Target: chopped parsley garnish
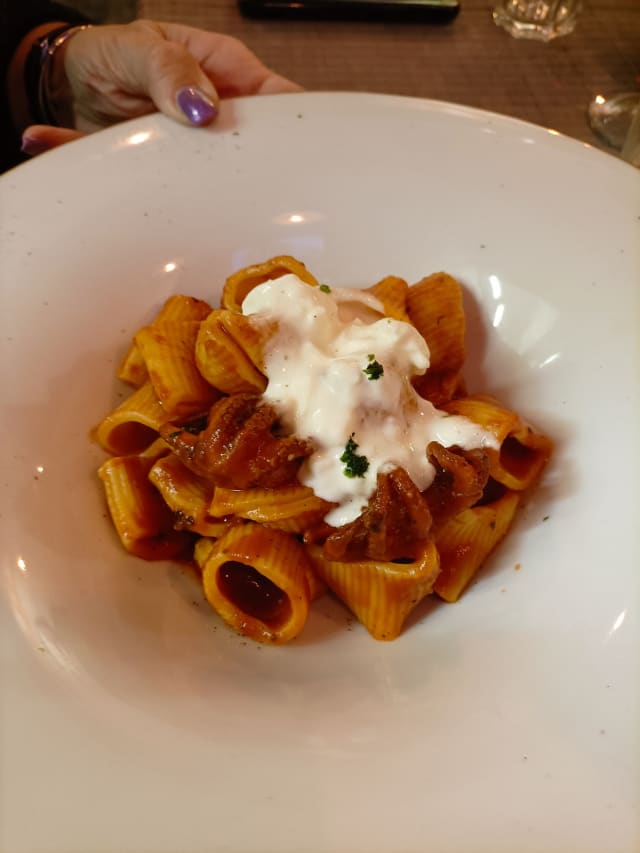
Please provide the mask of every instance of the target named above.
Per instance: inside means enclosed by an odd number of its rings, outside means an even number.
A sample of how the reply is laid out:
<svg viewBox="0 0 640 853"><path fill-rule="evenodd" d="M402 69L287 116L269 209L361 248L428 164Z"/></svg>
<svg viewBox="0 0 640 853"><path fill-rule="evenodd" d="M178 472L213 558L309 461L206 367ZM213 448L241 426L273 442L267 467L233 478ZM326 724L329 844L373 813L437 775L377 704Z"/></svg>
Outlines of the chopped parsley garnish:
<svg viewBox="0 0 640 853"><path fill-rule="evenodd" d="M369 462L366 456L358 455L356 452L359 446L354 440L354 433L352 433L348 440L344 451L339 460L345 464L343 473L348 477L364 477L365 474L369 467Z"/></svg>
<svg viewBox="0 0 640 853"><path fill-rule="evenodd" d="M329 285L325 284L320 284L319 287L320 290L325 293L329 293L331 292L331 288Z"/></svg>
<svg viewBox="0 0 640 853"><path fill-rule="evenodd" d="M384 371L383 367L375 358L375 354L369 354L368 357L369 363L367 367L362 370L367 376L370 381L379 379L383 375Z"/></svg>

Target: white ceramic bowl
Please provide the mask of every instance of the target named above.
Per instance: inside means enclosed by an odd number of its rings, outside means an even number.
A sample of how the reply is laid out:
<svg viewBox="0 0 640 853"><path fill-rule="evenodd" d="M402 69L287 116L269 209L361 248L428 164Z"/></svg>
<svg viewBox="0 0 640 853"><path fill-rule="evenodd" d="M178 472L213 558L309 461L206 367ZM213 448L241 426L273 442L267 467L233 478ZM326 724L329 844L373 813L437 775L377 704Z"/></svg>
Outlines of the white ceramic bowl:
<svg viewBox="0 0 640 853"><path fill-rule="evenodd" d="M0 522L3 780L0 796L3 849L16 853L227 851L231 853L526 853L630 853L640 847L638 723L639 414L640 174L622 162L553 133L510 119L442 103L368 95L300 94L228 102L211 130L186 129L156 115L119 126L43 156L0 179L2 282L0 314L0 421L4 443L0 480ZM503 398L553 437L558 448L545 480L481 575L457 605L424 604L395 643L377 643L335 603L321 601L299 641L284 648L260 648L229 632L207 606L193 576L171 564L148 564L124 555L108 522L95 470L104 455L88 441L89 430L119 398L113 371L131 336L172 292L215 300L228 273L281 252L300 257L322 281L360 287L392 273L412 280L444 268L465 283L469 326L468 385Z"/></svg>

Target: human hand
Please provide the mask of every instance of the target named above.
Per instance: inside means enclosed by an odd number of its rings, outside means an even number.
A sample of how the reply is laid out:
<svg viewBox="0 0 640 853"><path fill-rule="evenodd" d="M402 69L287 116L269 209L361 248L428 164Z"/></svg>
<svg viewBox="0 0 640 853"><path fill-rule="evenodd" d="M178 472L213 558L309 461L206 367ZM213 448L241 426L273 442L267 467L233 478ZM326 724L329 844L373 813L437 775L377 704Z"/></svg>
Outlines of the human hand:
<svg viewBox="0 0 640 853"><path fill-rule="evenodd" d="M233 37L177 24L140 20L127 25L97 26L77 32L56 53L52 91L55 99L53 106L65 127L32 124L23 134L23 150L29 154L43 151L123 120L148 114L158 109L179 122L195 125L208 125L216 116L220 98L247 95L300 91L299 86L267 68L247 46Z"/></svg>

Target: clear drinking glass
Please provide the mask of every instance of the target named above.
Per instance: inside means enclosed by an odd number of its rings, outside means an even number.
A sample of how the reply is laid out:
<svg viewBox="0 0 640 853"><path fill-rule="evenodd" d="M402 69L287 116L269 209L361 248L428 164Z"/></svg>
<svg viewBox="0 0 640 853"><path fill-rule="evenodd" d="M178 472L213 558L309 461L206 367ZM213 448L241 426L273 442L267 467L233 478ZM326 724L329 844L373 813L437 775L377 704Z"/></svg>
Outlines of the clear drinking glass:
<svg viewBox="0 0 640 853"><path fill-rule="evenodd" d="M493 18L496 23L505 29L514 37L549 41L559 36L567 35L575 29L577 15L581 8L581 0L502 0L493 8Z"/></svg>
<svg viewBox="0 0 640 853"><path fill-rule="evenodd" d="M596 95L588 105L588 118L590 127L598 137L636 167L640 167L640 92L630 92L618 94L608 98L601 95Z"/></svg>
<svg viewBox="0 0 640 853"><path fill-rule="evenodd" d="M634 112L621 153L622 158L626 160L637 168L640 168L640 106Z"/></svg>

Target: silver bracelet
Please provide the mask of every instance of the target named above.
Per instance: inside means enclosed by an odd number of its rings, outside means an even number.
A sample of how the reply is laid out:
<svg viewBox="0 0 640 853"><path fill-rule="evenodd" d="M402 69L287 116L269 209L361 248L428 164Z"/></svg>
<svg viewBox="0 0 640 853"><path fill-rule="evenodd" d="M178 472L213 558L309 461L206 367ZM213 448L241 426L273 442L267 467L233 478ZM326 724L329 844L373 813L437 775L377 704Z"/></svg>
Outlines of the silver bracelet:
<svg viewBox="0 0 640 853"><path fill-rule="evenodd" d="M40 113L46 124L58 125L57 118L51 104L52 100L50 86L51 68L56 51L78 32L91 28L92 24L84 24L69 27L56 35L51 39L45 38L41 43L40 70L38 85L38 105Z"/></svg>

